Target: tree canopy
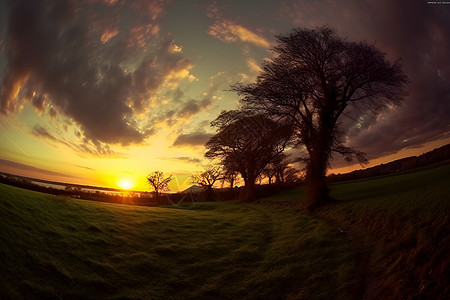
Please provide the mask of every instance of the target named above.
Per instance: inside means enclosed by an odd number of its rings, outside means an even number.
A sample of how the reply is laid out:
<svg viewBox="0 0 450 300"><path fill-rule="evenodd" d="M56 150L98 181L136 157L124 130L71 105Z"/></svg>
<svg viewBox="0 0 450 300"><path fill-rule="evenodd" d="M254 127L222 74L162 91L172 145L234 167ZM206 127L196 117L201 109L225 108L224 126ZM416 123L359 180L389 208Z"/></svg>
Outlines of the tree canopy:
<svg viewBox="0 0 450 300"><path fill-rule="evenodd" d="M219 158L223 166L229 170L233 170L239 172L245 183L246 191L245 200L252 200L255 198L254 191L255 180L269 162L284 150L291 136L291 126L282 123L278 123L263 115L253 115L248 112L235 110L235 111L223 111L216 120L212 122L212 125L217 128L217 132L206 144L207 151L205 156L211 158Z"/></svg>
<svg viewBox="0 0 450 300"><path fill-rule="evenodd" d="M337 35L333 29L325 26L314 29L295 28L288 34L278 36L273 59L265 63L255 83L246 85L236 84L233 88L241 97L242 109L251 111L255 114L261 114L290 125L294 132L294 138L298 148L305 148L307 203L308 208L314 208L331 201L325 181L326 172L332 152L341 154L348 160L355 158L361 162L365 162L365 156L360 152L346 146L345 132L341 128L341 121L344 111L360 114L370 113L375 115L394 105L398 105L405 95L404 88L408 80L398 61L393 64L386 60L385 55L374 46L363 42L351 42Z"/></svg>

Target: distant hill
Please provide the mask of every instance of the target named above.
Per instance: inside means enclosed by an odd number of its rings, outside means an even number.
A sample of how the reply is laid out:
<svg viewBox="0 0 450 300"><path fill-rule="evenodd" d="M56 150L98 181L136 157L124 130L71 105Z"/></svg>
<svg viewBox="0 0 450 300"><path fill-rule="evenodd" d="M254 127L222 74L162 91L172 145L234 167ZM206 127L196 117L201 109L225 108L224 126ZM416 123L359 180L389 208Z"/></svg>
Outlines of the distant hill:
<svg viewBox="0 0 450 300"><path fill-rule="evenodd" d="M194 185L192 185L192 186L178 193L199 193L203 191L203 190L200 186Z"/></svg>
<svg viewBox="0 0 450 300"><path fill-rule="evenodd" d="M328 181L334 182L352 180L385 175L390 174L408 171L418 168L434 165L446 164L450 162L450 144L446 145L418 156L407 157L384 164L378 165L370 168L357 170L349 173L341 174L332 174L328 176Z"/></svg>

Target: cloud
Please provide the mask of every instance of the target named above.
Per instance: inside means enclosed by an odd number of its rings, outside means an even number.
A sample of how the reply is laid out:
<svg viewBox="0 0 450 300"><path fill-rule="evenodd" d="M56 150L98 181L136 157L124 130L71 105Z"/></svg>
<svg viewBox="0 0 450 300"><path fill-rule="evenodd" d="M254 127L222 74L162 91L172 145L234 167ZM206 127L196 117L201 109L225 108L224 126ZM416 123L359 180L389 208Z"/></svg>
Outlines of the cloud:
<svg viewBox="0 0 450 300"><path fill-rule="evenodd" d="M19 1L9 2L7 24L4 41L7 63L1 84L0 110L4 114L12 113L19 110L23 101L31 101L37 110L42 112L47 106L54 117L58 114L67 119L69 124L80 128L81 149L89 153L110 153L110 145L119 144L125 146L132 144L139 144L154 133L153 124L147 123L138 118L139 114L150 113L155 106L155 94L162 89L174 86L181 80L188 78L193 63L181 53L181 47L176 47L171 37L160 37L158 19L164 12L165 1L135 1L130 4L126 2L102 1L95 4L95 11L91 2L57 1ZM111 9L110 5L121 5L120 10ZM45 133L35 129L35 135ZM35 95L28 98L23 95ZM121 17L127 17L125 22Z"/></svg>
<svg viewBox="0 0 450 300"><path fill-rule="evenodd" d="M210 26L207 33L216 38L225 42L236 42L238 41L250 43L263 48L270 48L270 43L263 37L241 25L229 20L217 20L214 24Z"/></svg>
<svg viewBox="0 0 450 300"><path fill-rule="evenodd" d="M181 162L192 163L196 163L194 164L201 162L201 160L197 158L189 157L172 157L174 158L170 158L170 160L183 161Z"/></svg>
<svg viewBox="0 0 450 300"><path fill-rule="evenodd" d="M198 113L205 108L206 108L210 106L212 102L210 98L206 98L200 101L192 100L187 101L189 102L184 103L182 107L177 114L177 117L186 118L187 118L194 115Z"/></svg>
<svg viewBox="0 0 450 300"><path fill-rule="evenodd" d="M45 128L41 126L37 125L35 125L31 133L38 138L42 139L46 139L52 142L58 143L68 147L74 150L78 151L81 149L75 144L67 141L62 138L56 137Z"/></svg>
<svg viewBox="0 0 450 300"><path fill-rule="evenodd" d="M196 132L194 133L186 134L182 134L178 136L172 146L176 147L185 146L200 146L205 144L213 135L213 134L206 133L202 132Z"/></svg>
<svg viewBox="0 0 450 300"><path fill-rule="evenodd" d="M13 170L30 171L39 173L47 175L62 177L79 178L79 177L69 175L61 173L43 169L36 167L4 159L0 159L0 167L6 167L9 171L11 167Z"/></svg>
<svg viewBox="0 0 450 300"><path fill-rule="evenodd" d="M106 28L103 32L100 39L103 44L107 43L110 40L114 37L119 33L119 30L116 28Z"/></svg>
<svg viewBox="0 0 450 300"><path fill-rule="evenodd" d="M259 47L266 48L270 48L270 42L260 34L247 28L246 27L226 18L222 15L221 10L216 3L214 3L208 7L207 14L214 22L208 29L208 34L220 40L228 43L233 42L238 42L238 41L252 44Z"/></svg>
<svg viewBox="0 0 450 300"><path fill-rule="evenodd" d="M164 8L166 4L167 6L168 1L166 0L154 0L150 1L146 0L134 0L132 3L132 7L136 9L138 11L145 11L152 21L154 21L161 17L164 13Z"/></svg>
<svg viewBox="0 0 450 300"><path fill-rule="evenodd" d="M81 138L81 142L78 144L67 140L60 136L55 136L55 134L50 133L50 131L42 126L36 125L33 129L31 133L35 136L40 139L44 139L54 143L63 145L73 150L81 155L87 153L94 156L124 157L122 154L116 153L111 149L109 145L99 142L95 140L91 140L84 137L81 137L81 133L76 131L75 134Z"/></svg>
<svg viewBox="0 0 450 300"><path fill-rule="evenodd" d="M355 41L366 40L387 54L387 58L392 62L400 58L405 72L411 81L407 88L408 95L400 106L376 118L369 115L351 122L347 120L343 123L348 139L348 145L366 152L370 158L376 158L407 148L416 147L439 138L450 138L450 56L450 11L442 6L428 5L426 1L349 1L335 1L328 0L320 2L300 1L284 1L280 10L280 15L289 16L296 26L314 27L328 24L337 29L339 34Z"/></svg>
<svg viewBox="0 0 450 300"><path fill-rule="evenodd" d="M77 165L73 165L79 168L81 168L86 169L91 171L95 171L95 169L89 167Z"/></svg>
<svg viewBox="0 0 450 300"><path fill-rule="evenodd" d="M247 60L247 64L250 69L252 73L259 74L262 70L262 69L256 62L253 58L248 58Z"/></svg>
<svg viewBox="0 0 450 300"><path fill-rule="evenodd" d="M127 47L132 47L136 46L142 49L142 50L146 50L152 39L159 35L160 28L158 24L138 24L140 25L133 26L130 31L130 35L127 42Z"/></svg>
<svg viewBox="0 0 450 300"><path fill-rule="evenodd" d="M35 126L33 129L32 134L38 137L43 138L49 139L53 141L57 141L58 140L43 127L39 126Z"/></svg>
<svg viewBox="0 0 450 300"><path fill-rule="evenodd" d="M167 91L164 95L164 99L169 99L166 104L171 104L164 106L166 110L161 110L152 120L151 122L156 124L163 123L171 127L177 124L185 123L190 119L202 112L206 111L215 103L213 102L221 98L217 94L218 91L228 83L223 77L224 73L220 72L210 77L208 84L208 88L200 95L195 99L186 99L183 91L178 88Z"/></svg>

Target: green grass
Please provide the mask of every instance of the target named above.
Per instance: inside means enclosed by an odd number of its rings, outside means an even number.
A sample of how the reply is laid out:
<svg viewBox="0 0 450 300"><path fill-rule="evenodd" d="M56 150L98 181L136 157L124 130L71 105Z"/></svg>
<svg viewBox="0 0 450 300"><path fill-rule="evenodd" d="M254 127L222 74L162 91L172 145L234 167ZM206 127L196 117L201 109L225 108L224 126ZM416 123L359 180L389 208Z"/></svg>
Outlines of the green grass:
<svg viewBox="0 0 450 300"><path fill-rule="evenodd" d="M0 184L0 299L29 299L195 299L203 298L218 299L271 299L275 298L320 299L333 295L333 299L347 299L355 284L354 271L356 267L354 252L340 233L323 222L305 214L299 214L289 208L260 206L235 202L221 203L198 203L190 209L146 207L101 203L58 197L24 190Z"/></svg>
<svg viewBox="0 0 450 300"><path fill-rule="evenodd" d="M370 282L367 299L450 299L450 283L448 282L450 266L450 219L450 165L405 174L331 185L330 190L331 196L339 201L335 204L325 207L316 212L314 216L344 230L359 251L367 252L370 260L365 271ZM262 201L287 201L296 202L300 207L305 195L304 189L297 189L267 198Z"/></svg>
<svg viewBox="0 0 450 300"><path fill-rule="evenodd" d="M234 202L198 203L188 209L172 207L140 207L102 203L57 197L0 185L0 299L49 299L54 298L75 299L255 299L291 298L296 299L357 299L364 295L366 299L447 299L450 294L448 279L450 267L449 213L450 209L450 165L442 167L394 176L331 185L331 195L339 201L312 214L295 212L291 207L277 207ZM301 206L305 194L303 189L295 189L262 199L262 203L277 203L290 202ZM364 286L359 278L362 274L366 278Z"/></svg>
<svg viewBox="0 0 450 300"><path fill-rule="evenodd" d="M392 176L364 181L333 185L331 189L332 196L339 200L338 204L323 209L317 213L321 218L333 221L350 230L357 231L365 240L366 245L370 250L370 276L373 280L370 293L373 299L399 298L408 299L450 299L450 284L448 280L450 267L450 219L450 165L440 167L396 176Z"/></svg>

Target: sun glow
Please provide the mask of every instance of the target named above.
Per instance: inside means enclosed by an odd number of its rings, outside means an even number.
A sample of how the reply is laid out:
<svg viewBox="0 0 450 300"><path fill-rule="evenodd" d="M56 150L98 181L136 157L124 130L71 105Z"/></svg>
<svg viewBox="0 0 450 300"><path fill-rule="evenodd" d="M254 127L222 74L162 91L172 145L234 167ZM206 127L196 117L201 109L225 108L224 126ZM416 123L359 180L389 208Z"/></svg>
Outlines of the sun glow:
<svg viewBox="0 0 450 300"><path fill-rule="evenodd" d="M117 184L121 189L128 190L134 187L136 184L133 179L127 178L117 179Z"/></svg>

